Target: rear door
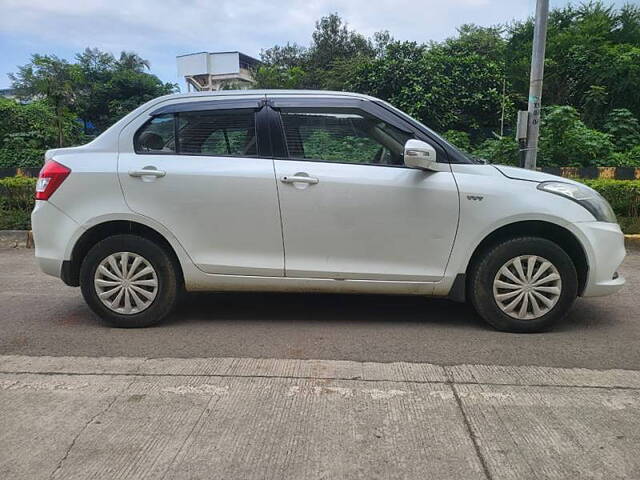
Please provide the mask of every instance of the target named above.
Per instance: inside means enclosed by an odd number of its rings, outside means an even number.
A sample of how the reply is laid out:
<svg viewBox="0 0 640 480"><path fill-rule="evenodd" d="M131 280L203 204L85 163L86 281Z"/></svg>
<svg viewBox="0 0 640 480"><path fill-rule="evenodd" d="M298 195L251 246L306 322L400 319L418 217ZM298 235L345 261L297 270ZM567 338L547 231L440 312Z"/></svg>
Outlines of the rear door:
<svg viewBox="0 0 640 480"><path fill-rule="evenodd" d="M410 138L420 138L411 127L396 119L380 117L365 101L346 101L330 99L273 98L274 115L279 116L286 148L275 162L282 215L286 276L350 279L423 281L437 281L443 276L453 243L458 221L459 203L456 185L448 164L441 164L442 171L423 171L405 167L403 161L403 144Z"/></svg>
<svg viewBox="0 0 640 480"><path fill-rule="evenodd" d="M165 106L123 131L120 144L119 175L126 201L132 210L159 222L174 234L198 267L207 273L283 276L284 263L279 207L269 140L261 131L261 101L256 99L231 102L218 100L181 103Z"/></svg>

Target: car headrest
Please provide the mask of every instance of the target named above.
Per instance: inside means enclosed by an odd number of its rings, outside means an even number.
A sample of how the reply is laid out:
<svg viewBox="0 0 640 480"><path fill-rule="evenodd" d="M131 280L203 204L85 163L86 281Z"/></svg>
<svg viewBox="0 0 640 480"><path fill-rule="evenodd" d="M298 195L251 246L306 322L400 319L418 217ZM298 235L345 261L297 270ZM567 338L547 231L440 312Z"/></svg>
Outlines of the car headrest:
<svg viewBox="0 0 640 480"><path fill-rule="evenodd" d="M155 133L149 132L145 132L140 136L139 143L140 147L147 150L162 150L164 147L164 142L163 138L159 135Z"/></svg>

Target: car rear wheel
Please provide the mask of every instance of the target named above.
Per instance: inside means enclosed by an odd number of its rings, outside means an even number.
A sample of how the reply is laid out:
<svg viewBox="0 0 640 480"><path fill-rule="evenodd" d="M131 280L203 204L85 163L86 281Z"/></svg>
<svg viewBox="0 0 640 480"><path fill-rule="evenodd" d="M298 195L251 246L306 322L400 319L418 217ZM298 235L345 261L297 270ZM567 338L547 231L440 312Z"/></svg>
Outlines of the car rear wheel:
<svg viewBox="0 0 640 480"><path fill-rule="evenodd" d="M526 333L546 330L563 318L569 310L577 296L578 284L576 269L571 259L561 247L549 240L536 237L519 237L500 242L484 253L471 272L469 296L478 314L490 324L499 330Z"/></svg>
<svg viewBox="0 0 640 480"><path fill-rule="evenodd" d="M149 326L160 322L172 309L176 301L178 286L174 265L164 249L148 239L135 235L124 234L109 237L96 244L88 253L83 261L80 272L81 288L85 300L92 310L105 321L114 326L128 328Z"/></svg>

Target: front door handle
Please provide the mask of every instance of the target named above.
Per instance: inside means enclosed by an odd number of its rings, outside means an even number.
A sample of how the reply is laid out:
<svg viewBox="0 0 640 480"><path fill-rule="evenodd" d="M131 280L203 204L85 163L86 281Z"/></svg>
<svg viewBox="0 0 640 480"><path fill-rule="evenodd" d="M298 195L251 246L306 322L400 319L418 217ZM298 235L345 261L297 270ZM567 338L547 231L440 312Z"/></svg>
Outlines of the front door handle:
<svg viewBox="0 0 640 480"><path fill-rule="evenodd" d="M135 170L131 170L127 173L133 177L144 177L146 176L163 177L166 175L166 171L156 169L155 167L144 167L143 169Z"/></svg>
<svg viewBox="0 0 640 480"><path fill-rule="evenodd" d="M319 180L316 178L307 176L297 175L293 175L291 176L283 176L280 178L280 182L289 184L296 183L304 183L312 185L318 184Z"/></svg>

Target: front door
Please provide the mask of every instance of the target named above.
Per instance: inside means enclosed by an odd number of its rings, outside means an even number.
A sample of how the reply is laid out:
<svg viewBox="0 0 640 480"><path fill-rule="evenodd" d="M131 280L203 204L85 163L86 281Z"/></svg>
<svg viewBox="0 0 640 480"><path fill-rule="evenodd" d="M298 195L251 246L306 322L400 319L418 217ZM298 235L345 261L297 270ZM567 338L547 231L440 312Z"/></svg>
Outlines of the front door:
<svg viewBox="0 0 640 480"><path fill-rule="evenodd" d="M412 135L364 111L352 108L290 107L280 107L280 112L289 158L275 161L283 225L286 276L351 279L422 281L437 281L443 277L456 232L459 209L458 192L448 164L442 164L442 171L428 172L405 167L403 163L403 145Z"/></svg>
<svg viewBox="0 0 640 480"><path fill-rule="evenodd" d="M284 271L283 249L279 208L272 159L262 155L256 132L256 109L184 111L184 106L179 113L167 113L153 117L136 132L130 153L122 150L119 156L119 176L127 203L132 210L159 222L172 232L199 268L208 273L252 275L282 276ZM177 141L173 132L178 132Z"/></svg>

